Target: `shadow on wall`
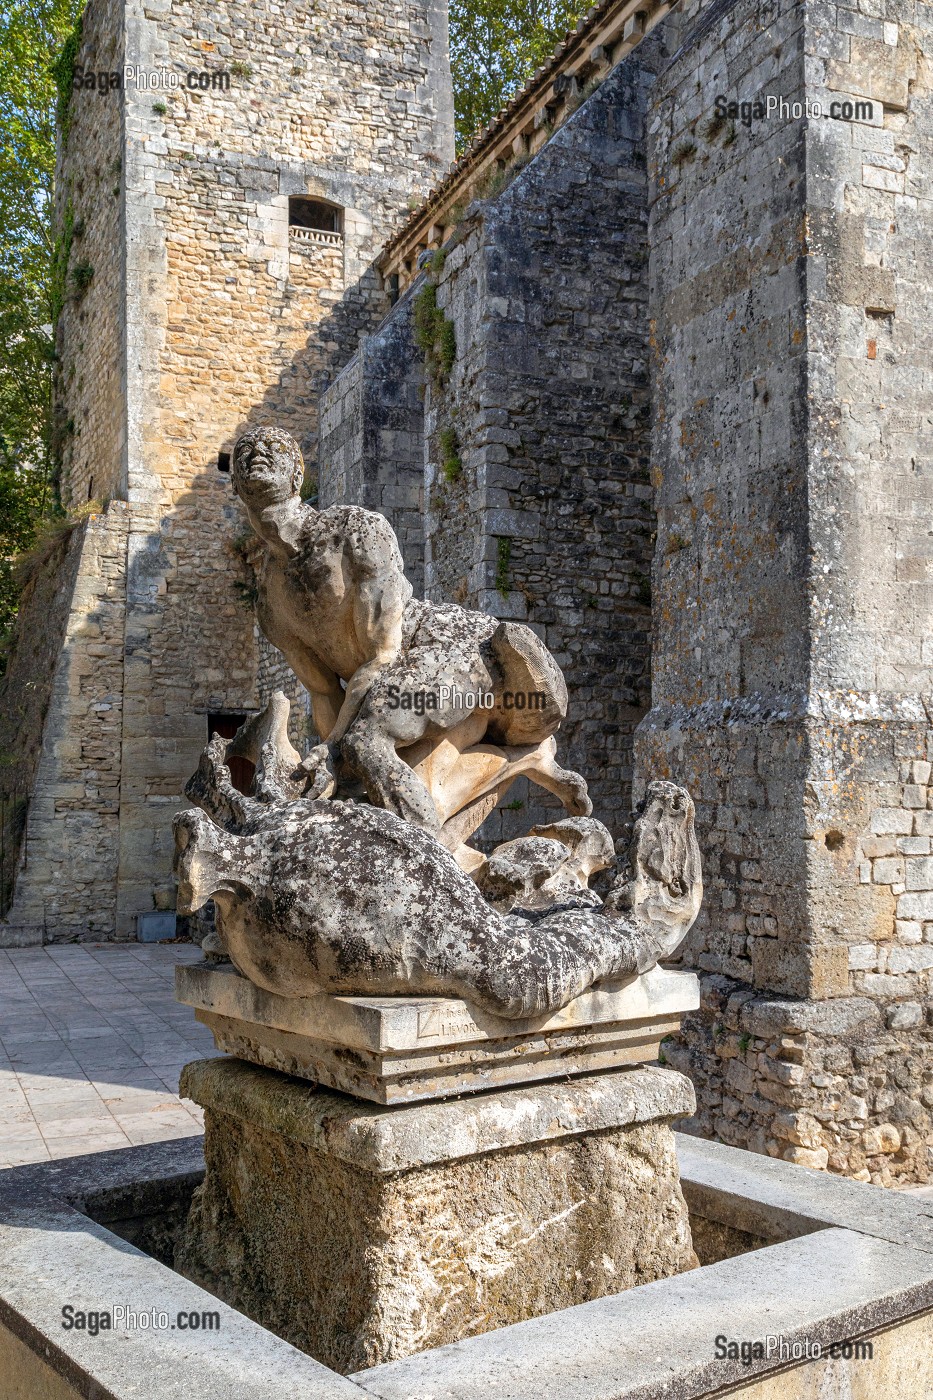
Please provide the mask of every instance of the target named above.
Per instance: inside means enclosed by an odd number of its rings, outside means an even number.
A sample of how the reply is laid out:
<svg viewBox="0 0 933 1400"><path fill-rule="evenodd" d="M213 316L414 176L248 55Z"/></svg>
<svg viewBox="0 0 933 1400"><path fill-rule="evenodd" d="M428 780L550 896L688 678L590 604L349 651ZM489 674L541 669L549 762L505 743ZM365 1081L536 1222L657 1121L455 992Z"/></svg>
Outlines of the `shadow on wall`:
<svg viewBox="0 0 933 1400"><path fill-rule="evenodd" d="M52 536L34 551L14 633L9 646L6 672L0 680L0 919L6 916L12 904L16 874L20 861L29 801L40 759L43 729L51 698L56 662L63 648L69 608L82 553L86 521Z"/></svg>

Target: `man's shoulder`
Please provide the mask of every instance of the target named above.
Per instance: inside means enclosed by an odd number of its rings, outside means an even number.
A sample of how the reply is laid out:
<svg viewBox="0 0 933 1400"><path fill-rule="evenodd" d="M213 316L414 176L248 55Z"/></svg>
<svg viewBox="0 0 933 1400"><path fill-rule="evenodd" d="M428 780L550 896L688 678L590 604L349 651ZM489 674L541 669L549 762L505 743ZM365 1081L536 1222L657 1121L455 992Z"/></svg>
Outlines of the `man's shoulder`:
<svg viewBox="0 0 933 1400"><path fill-rule="evenodd" d="M346 544L355 555L370 556L384 556L387 562L394 562L400 556L397 538L391 524L383 514L353 505L335 505L317 513L316 530L326 535L332 535L335 543L340 542Z"/></svg>

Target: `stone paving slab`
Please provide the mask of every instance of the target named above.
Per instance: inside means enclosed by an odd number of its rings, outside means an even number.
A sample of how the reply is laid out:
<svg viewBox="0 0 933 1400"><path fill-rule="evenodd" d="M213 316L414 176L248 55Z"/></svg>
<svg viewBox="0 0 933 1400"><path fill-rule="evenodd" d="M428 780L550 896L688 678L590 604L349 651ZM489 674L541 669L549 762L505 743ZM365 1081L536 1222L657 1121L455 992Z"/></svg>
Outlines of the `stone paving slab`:
<svg viewBox="0 0 933 1400"><path fill-rule="evenodd" d="M181 1067L195 1059L216 1056L212 1035L174 997L174 967L201 960L201 949L193 944L128 944L70 945L0 950L0 1168L200 1134L203 1128L201 1111L177 1096Z"/></svg>

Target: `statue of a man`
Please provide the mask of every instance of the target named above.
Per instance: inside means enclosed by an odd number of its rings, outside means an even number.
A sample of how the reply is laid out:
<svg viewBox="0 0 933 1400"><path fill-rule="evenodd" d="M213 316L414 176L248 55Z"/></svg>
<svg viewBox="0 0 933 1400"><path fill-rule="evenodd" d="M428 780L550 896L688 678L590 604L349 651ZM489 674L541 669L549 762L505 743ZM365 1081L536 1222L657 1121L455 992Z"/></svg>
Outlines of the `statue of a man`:
<svg viewBox="0 0 933 1400"><path fill-rule="evenodd" d="M567 710L567 689L554 659L531 629L453 605L437 605L414 599L393 529L382 515L353 506L333 506L321 512L300 499L303 463L298 446L285 431L260 426L239 438L233 455L233 485L265 550L259 577L258 622L265 636L279 649L310 694L315 728L332 753L336 751L364 783L370 800L433 833L467 867L481 859L463 844L521 773L557 795L571 815L588 815L591 808L583 778L556 764L554 735Z"/></svg>

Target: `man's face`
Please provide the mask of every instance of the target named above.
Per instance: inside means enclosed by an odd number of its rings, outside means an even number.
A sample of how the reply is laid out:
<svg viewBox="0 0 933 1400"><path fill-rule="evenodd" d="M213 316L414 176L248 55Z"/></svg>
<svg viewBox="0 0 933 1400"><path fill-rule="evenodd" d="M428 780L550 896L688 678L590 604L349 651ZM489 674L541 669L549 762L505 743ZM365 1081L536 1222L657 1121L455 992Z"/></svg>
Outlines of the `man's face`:
<svg viewBox="0 0 933 1400"><path fill-rule="evenodd" d="M258 428L249 431L238 440L234 449L232 469L234 491L247 504L263 505L289 499L299 494L304 468L300 452L294 440L283 430L274 428Z"/></svg>

